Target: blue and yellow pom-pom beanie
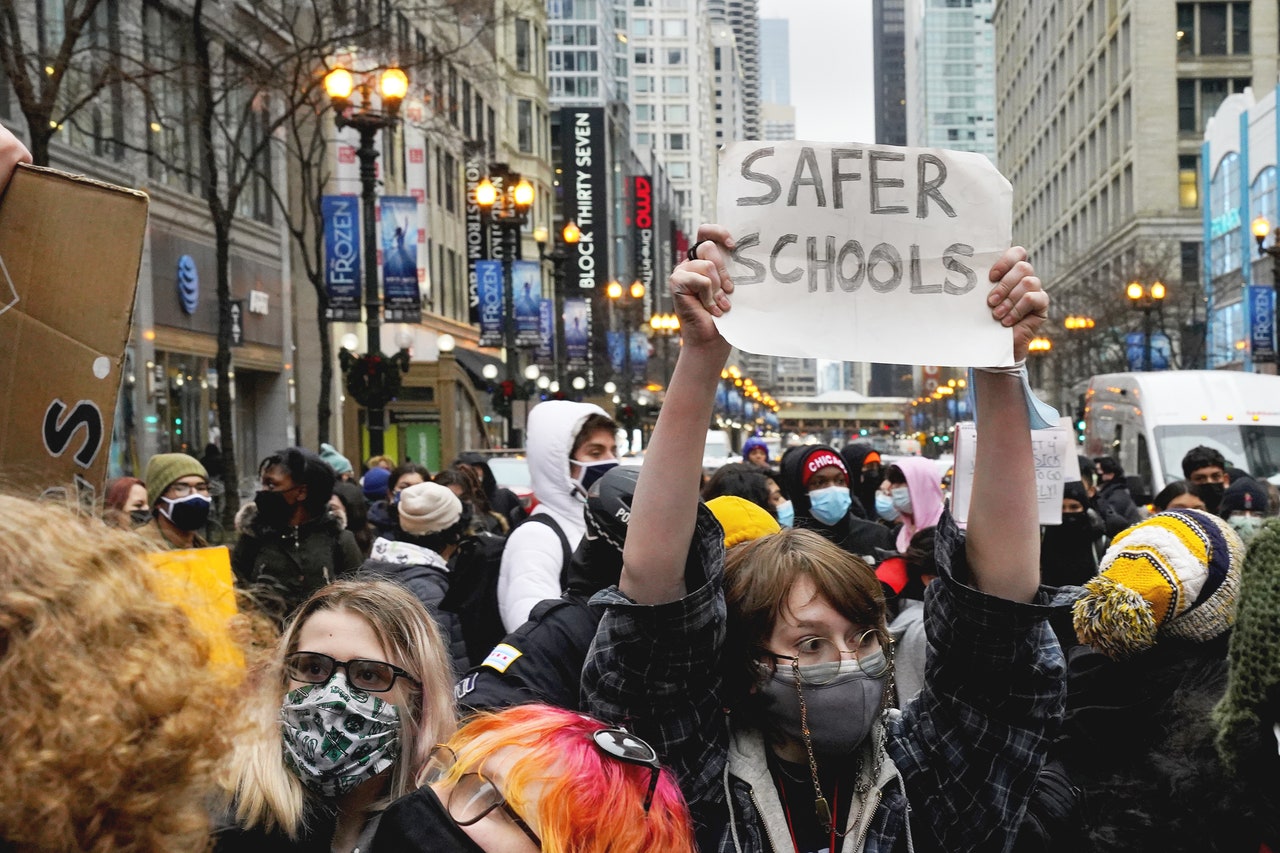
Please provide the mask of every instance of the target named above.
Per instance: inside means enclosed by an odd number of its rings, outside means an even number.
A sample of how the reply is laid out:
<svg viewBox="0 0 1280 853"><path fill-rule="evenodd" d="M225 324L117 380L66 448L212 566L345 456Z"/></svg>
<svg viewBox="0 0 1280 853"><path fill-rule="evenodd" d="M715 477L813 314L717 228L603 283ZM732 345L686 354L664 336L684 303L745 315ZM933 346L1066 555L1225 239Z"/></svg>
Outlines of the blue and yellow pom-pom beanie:
<svg viewBox="0 0 1280 853"><path fill-rule="evenodd" d="M1202 510L1179 509L1162 513L1117 534L1099 564L1100 574L1085 584L1085 593L1073 606L1074 624L1079 640L1116 659L1126 658L1152 647L1160 636L1174 636L1193 641L1206 641L1223 634L1234 622L1245 545L1225 521Z"/></svg>

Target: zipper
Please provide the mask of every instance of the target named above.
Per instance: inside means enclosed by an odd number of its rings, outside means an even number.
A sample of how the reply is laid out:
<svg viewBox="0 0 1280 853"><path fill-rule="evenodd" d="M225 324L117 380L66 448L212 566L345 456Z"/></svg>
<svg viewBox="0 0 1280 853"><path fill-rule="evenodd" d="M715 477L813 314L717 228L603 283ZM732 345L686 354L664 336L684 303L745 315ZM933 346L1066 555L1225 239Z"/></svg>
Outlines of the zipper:
<svg viewBox="0 0 1280 853"><path fill-rule="evenodd" d="M857 839L855 851L862 851L864 848L864 843L879 804L882 798L882 791L878 787L875 791L875 798L871 805L870 811L866 818L862 829Z"/></svg>
<svg viewBox="0 0 1280 853"><path fill-rule="evenodd" d="M775 849L772 844L769 835L768 828L763 819L763 813L756 798L753 787L748 786L748 791L751 802L755 809L763 840L767 849L773 853ZM733 817L731 810L730 818L732 821Z"/></svg>

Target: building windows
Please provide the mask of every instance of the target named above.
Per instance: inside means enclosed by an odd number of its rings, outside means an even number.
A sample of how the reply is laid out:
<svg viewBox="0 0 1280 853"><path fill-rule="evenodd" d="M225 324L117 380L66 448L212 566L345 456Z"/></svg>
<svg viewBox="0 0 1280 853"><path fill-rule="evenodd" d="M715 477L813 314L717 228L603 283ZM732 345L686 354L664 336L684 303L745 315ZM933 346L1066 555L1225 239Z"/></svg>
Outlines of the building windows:
<svg viewBox="0 0 1280 853"><path fill-rule="evenodd" d="M517 71L527 73L531 72L533 51L531 33L531 21L526 18L516 18L515 23L515 55Z"/></svg>
<svg viewBox="0 0 1280 853"><path fill-rule="evenodd" d="M518 150L522 153L530 154L534 152L534 137L533 104L532 100L522 98L517 101L517 140Z"/></svg>
<svg viewBox="0 0 1280 853"><path fill-rule="evenodd" d="M1250 6L1248 2L1210 2L1206 3L1178 3L1176 14L1177 53L1180 58L1199 56L1248 55L1251 49L1250 26Z"/></svg>
<svg viewBox="0 0 1280 853"><path fill-rule="evenodd" d="M673 179L688 179L690 172L689 163L685 161L673 161L667 164L667 169L669 177Z"/></svg>
<svg viewBox="0 0 1280 853"><path fill-rule="evenodd" d="M458 161L454 155L446 153L444 159L443 191L446 210L450 212L456 212L458 207L457 200L458 180Z"/></svg>
<svg viewBox="0 0 1280 853"><path fill-rule="evenodd" d="M634 53L633 62L637 65L654 65L654 48L637 48Z"/></svg>
<svg viewBox="0 0 1280 853"><path fill-rule="evenodd" d="M690 148L689 141L689 134L685 133L668 133L666 146L668 150L675 151L687 150Z"/></svg>
<svg viewBox="0 0 1280 853"><path fill-rule="evenodd" d="M1206 124L1229 94L1243 92L1250 84L1250 78L1203 78L1199 79L1178 79L1178 132L1186 133L1201 134Z"/></svg>
<svg viewBox="0 0 1280 853"><path fill-rule="evenodd" d="M666 94L688 94L689 88L688 77L683 75L677 76L669 76L663 78L663 92Z"/></svg>
<svg viewBox="0 0 1280 853"><path fill-rule="evenodd" d="M683 48L672 48L665 51L666 64L669 66L683 66L687 65L687 49Z"/></svg>
<svg viewBox="0 0 1280 853"><path fill-rule="evenodd" d="M1178 155L1179 169L1178 175L1179 183L1179 199L1180 207L1187 209L1197 208L1199 204L1199 180L1198 167L1199 159L1198 155Z"/></svg>
<svg viewBox="0 0 1280 853"><path fill-rule="evenodd" d="M1191 241L1185 241L1180 243L1180 261L1181 281L1185 284L1193 284L1198 282L1200 278L1200 243Z"/></svg>
<svg viewBox="0 0 1280 853"><path fill-rule="evenodd" d="M1226 155L1219 164L1217 174L1213 176L1210 191L1211 216L1214 222L1228 221L1233 212L1238 210L1241 175L1239 155L1233 152ZM1240 235L1237 228L1211 229L1211 233L1216 233L1211 242L1211 273L1214 278L1241 267L1242 255Z"/></svg>
<svg viewBox="0 0 1280 853"><path fill-rule="evenodd" d="M689 106L685 104L669 104L664 107L664 113L665 121L669 123L674 123L687 124L689 121Z"/></svg>
<svg viewBox="0 0 1280 853"><path fill-rule="evenodd" d="M662 34L664 38L686 38L688 33L687 20L680 18L675 19L664 19L662 22Z"/></svg>
<svg viewBox="0 0 1280 853"><path fill-rule="evenodd" d="M640 94L656 92L655 83L655 77L652 75L638 75L632 78L635 93Z"/></svg>
<svg viewBox="0 0 1280 853"><path fill-rule="evenodd" d="M1251 187L1250 198L1250 218L1264 217L1275 227L1280 224L1280 217L1277 212L1277 170L1275 166L1268 166L1261 171Z"/></svg>
<svg viewBox="0 0 1280 853"><path fill-rule="evenodd" d="M646 132L640 132L636 134L636 143L638 147L648 147L652 146L653 134Z"/></svg>
<svg viewBox="0 0 1280 853"><path fill-rule="evenodd" d="M655 107L651 104L637 104L635 107L635 117L638 122L651 122L655 120Z"/></svg>
<svg viewBox="0 0 1280 853"><path fill-rule="evenodd" d="M653 35L653 20L649 18L637 17L632 20L631 30L632 36L643 37L648 37Z"/></svg>

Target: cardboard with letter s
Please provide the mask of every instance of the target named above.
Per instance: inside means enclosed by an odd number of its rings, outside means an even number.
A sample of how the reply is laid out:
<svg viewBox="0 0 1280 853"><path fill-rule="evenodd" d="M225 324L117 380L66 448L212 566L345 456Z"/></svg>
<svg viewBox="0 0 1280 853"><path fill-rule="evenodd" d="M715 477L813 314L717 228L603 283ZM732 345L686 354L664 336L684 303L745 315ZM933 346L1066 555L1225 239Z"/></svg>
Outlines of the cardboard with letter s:
<svg viewBox="0 0 1280 853"><path fill-rule="evenodd" d="M111 437L146 230L148 201L147 194L44 168L20 166L0 199L0 402L0 480L6 491L29 497L58 489L73 490L83 502L97 497L105 479Z"/></svg>

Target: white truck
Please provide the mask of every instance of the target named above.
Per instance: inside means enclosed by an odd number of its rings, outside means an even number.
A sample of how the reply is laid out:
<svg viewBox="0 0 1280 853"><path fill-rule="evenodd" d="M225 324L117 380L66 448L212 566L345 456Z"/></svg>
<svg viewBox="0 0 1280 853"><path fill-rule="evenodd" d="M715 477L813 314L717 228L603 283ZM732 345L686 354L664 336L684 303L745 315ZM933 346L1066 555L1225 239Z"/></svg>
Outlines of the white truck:
<svg viewBox="0 0 1280 853"><path fill-rule="evenodd" d="M1258 478L1280 483L1280 376L1236 372L1187 370L1104 374L1092 377L1084 399L1085 454L1091 457L1109 455L1117 458L1132 482L1135 502L1146 503L1166 485L1183 477L1181 461L1187 451L1201 444L1221 451L1229 466L1243 468Z"/></svg>

